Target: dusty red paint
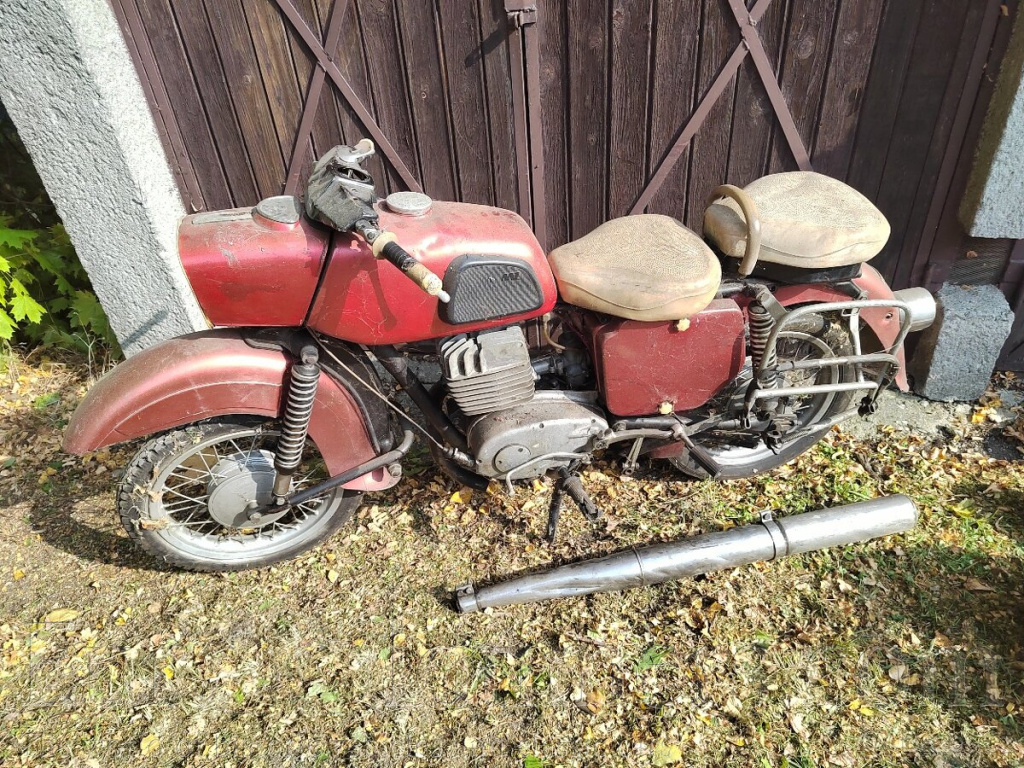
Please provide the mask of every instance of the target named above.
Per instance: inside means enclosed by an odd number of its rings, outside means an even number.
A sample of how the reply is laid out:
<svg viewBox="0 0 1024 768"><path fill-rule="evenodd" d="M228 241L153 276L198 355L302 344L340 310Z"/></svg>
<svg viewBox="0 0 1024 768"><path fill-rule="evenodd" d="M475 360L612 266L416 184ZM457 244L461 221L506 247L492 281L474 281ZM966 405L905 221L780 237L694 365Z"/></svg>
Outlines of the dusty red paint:
<svg viewBox="0 0 1024 768"><path fill-rule="evenodd" d="M250 348L236 331L224 330L197 333L172 339L150 348L121 363L95 385L77 409L64 435L64 450L78 455L134 438L145 436L213 417L237 414L278 417L281 409L282 387L289 362L283 352ZM358 407L344 388L324 373L322 377L308 434L321 451L330 474L337 474L376 456ZM377 478L365 476L344 487L360 490L376 490L396 483L386 472Z"/></svg>
<svg viewBox="0 0 1024 768"><path fill-rule="evenodd" d="M798 285L779 288L774 295L785 306L792 306L814 302L835 302L852 300L850 296L827 285ZM895 341L900 329L900 319L897 311L882 307L862 310L861 317L874 333L882 344L887 347ZM868 299L890 300L894 298L893 292L879 272L869 265L865 264L862 269L862 276L852 281L864 291ZM909 390L905 367L905 351L901 348L896 355L901 366L895 380L899 389L905 392Z"/></svg>
<svg viewBox="0 0 1024 768"><path fill-rule="evenodd" d="M544 314L553 308L558 294L554 279L541 246L524 220L513 212L490 207L450 202L434 202L428 214L416 217L393 214L381 206L380 223L384 229L395 234L399 244L442 278L450 260L465 254L487 254L522 259L533 267L545 298L544 304L536 311L492 321L453 326L440 319L437 299L427 295L391 264L375 259L364 241L356 236L339 233L335 236L326 272L309 317L308 326L325 334L353 342L374 345L417 341L507 325Z"/></svg>
<svg viewBox="0 0 1024 768"><path fill-rule="evenodd" d="M181 260L200 305L211 323L220 326L297 326L303 323L313 298L324 263L330 237L329 232L301 217L298 223L291 225L270 221L256 214L252 208L186 216L179 228L179 252Z"/></svg>
<svg viewBox="0 0 1024 768"><path fill-rule="evenodd" d="M745 359L744 316L738 305L730 299L718 299L690 320L690 326L684 331L677 330L675 322L642 322L627 320L614 320L588 324L588 343L593 355L602 397L609 411L618 416L655 415L663 402L671 403L673 411L686 411L703 405L740 373Z"/></svg>

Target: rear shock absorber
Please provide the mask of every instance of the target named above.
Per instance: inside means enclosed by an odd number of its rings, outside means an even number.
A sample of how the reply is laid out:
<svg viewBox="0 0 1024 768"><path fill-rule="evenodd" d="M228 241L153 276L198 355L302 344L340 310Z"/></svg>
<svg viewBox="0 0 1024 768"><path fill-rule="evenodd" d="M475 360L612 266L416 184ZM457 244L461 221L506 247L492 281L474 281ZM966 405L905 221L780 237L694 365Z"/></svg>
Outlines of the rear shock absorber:
<svg viewBox="0 0 1024 768"><path fill-rule="evenodd" d="M276 450L275 467L277 474L274 486L274 499L281 499L290 492L292 476L300 464L316 397L321 370L316 346L306 345L300 351L300 361L290 367L289 387L284 410L282 427Z"/></svg>
<svg viewBox="0 0 1024 768"><path fill-rule="evenodd" d="M778 385L777 362L777 354L773 348L765 359L767 340L774 326L774 320L769 313L760 303L752 302L749 306L749 341L751 352L752 364L755 375L762 367L763 362L764 373L757 381L757 385L764 389L773 389Z"/></svg>
<svg viewBox="0 0 1024 768"><path fill-rule="evenodd" d="M759 303L753 301L749 308L750 340L752 362L755 373L760 370L763 362L763 374L757 378L756 385L763 389L776 389L779 385L779 377L777 369L777 353L775 349L767 350L767 341L775 322L769 312ZM763 436L766 444L772 451L777 451L782 444L785 434L793 428L793 420L783 405L775 400L761 400L769 425Z"/></svg>

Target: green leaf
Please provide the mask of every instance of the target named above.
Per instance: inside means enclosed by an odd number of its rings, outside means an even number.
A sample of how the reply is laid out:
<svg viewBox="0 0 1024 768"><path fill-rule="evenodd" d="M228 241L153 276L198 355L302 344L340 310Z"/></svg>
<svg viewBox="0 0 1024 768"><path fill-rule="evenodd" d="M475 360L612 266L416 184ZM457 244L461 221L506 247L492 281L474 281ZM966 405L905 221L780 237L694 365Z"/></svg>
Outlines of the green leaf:
<svg viewBox="0 0 1024 768"><path fill-rule="evenodd" d="M9 260L0 255L0 272L6 273L10 273L11 266Z"/></svg>
<svg viewBox="0 0 1024 768"><path fill-rule="evenodd" d="M14 320L19 321L27 320L31 323L38 323L47 310L29 295L23 284L17 280L11 280L10 287L12 294L8 303Z"/></svg>
<svg viewBox="0 0 1024 768"><path fill-rule="evenodd" d="M4 227L0 227L0 242L18 250L24 249L26 244L32 243L38 237L39 232L35 230L17 230Z"/></svg>
<svg viewBox="0 0 1024 768"><path fill-rule="evenodd" d="M544 761L540 758L530 755L524 756L523 764L523 768L544 768Z"/></svg>
<svg viewBox="0 0 1024 768"><path fill-rule="evenodd" d="M39 267L50 274L56 276L60 276L67 268L63 255L51 250L40 250L32 254L32 255Z"/></svg>
<svg viewBox="0 0 1024 768"><path fill-rule="evenodd" d="M669 650L663 646L655 645L647 649L636 662L634 666L635 671L639 673L649 670L662 664Z"/></svg>
<svg viewBox="0 0 1024 768"><path fill-rule="evenodd" d="M85 291L77 290L72 305L72 311L77 315L80 325L84 328L90 328L102 335L108 327L107 318L98 300L94 294Z"/></svg>
<svg viewBox="0 0 1024 768"><path fill-rule="evenodd" d="M16 328L12 320L5 310L0 309L0 339L9 341L11 339Z"/></svg>

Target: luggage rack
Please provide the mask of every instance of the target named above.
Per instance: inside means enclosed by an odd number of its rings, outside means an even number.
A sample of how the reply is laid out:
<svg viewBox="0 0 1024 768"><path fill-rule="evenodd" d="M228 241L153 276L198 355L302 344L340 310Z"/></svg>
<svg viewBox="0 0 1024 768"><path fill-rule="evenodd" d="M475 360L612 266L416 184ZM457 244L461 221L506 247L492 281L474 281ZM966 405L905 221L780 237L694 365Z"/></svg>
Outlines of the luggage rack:
<svg viewBox="0 0 1024 768"><path fill-rule="evenodd" d="M744 398L744 412L749 420L757 402L762 400L840 392L862 391L867 393L855 410L864 413L874 412L876 398L894 379L900 367L897 354L911 328L912 317L909 305L897 299L862 299L809 305L786 311L782 316L777 318L767 338L764 349ZM830 313L839 311L847 318L853 346L853 354L794 361L768 366L768 362L776 358L776 349L780 335L806 315ZM882 352L863 353L860 332L860 314L863 309L890 308L900 311L900 330L892 344ZM800 386L763 387L762 383L766 375L798 370L810 370L852 365L856 372L856 381ZM815 431L832 426L850 415L850 410L810 426ZM866 377L864 367L868 365L879 365L878 373L872 378Z"/></svg>

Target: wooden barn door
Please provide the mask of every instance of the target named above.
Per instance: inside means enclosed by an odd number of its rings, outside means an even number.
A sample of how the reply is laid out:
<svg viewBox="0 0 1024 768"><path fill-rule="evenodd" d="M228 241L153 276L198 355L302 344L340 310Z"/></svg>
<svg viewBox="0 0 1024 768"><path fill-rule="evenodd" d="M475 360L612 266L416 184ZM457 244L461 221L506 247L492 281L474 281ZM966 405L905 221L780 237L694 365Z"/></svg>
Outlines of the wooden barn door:
<svg viewBox="0 0 1024 768"><path fill-rule="evenodd" d="M195 210L251 205L265 196L301 190L315 158L337 144L371 137L379 148L374 170L380 193L396 189L424 190L436 198L490 204L530 213L528 190L521 187L518 163L528 162L515 140L509 40L521 45L499 0L445 0L406 2L383 0L110 0L120 20L186 201Z"/></svg>

